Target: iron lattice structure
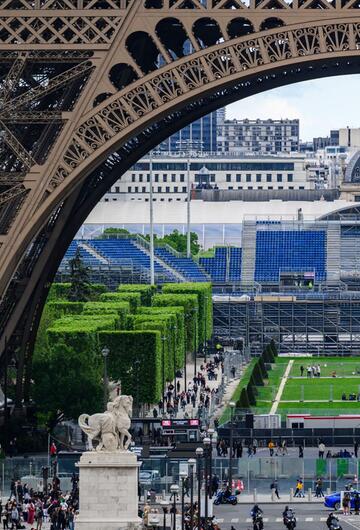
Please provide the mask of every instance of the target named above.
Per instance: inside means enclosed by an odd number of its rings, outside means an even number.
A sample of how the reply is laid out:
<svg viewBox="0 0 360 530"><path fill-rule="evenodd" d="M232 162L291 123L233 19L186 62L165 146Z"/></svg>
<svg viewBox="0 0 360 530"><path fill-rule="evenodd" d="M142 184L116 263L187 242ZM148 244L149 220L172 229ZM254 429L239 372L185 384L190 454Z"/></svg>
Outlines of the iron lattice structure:
<svg viewBox="0 0 360 530"><path fill-rule="evenodd" d="M172 133L203 115L228 103L271 88L307 79L356 72L360 70L360 1L356 0L252 0L247 4L239 0L1 0L0 9L0 352L9 351L18 358L17 402L27 393L30 372L26 371L43 302L62 256L76 231L98 200L117 178L143 155Z"/></svg>

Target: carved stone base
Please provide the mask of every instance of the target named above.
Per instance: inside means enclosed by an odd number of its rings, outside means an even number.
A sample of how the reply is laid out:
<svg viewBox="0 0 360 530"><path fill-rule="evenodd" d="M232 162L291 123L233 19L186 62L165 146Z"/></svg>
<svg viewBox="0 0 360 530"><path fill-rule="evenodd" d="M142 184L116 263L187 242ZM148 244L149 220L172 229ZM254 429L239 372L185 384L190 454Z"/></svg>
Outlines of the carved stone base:
<svg viewBox="0 0 360 530"><path fill-rule="evenodd" d="M141 520L138 516L138 499L137 490L139 465L135 454L128 452L100 452L92 451L83 454L78 465L80 472L79 486L80 490L80 512L76 522L76 530L133 530L139 528Z"/></svg>

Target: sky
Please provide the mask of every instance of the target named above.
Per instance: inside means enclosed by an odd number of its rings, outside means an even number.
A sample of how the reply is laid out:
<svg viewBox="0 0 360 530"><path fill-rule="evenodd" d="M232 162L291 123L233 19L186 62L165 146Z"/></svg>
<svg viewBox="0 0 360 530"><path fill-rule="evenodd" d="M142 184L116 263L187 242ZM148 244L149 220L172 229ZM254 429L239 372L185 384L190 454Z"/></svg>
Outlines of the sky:
<svg viewBox="0 0 360 530"><path fill-rule="evenodd" d="M360 75L350 75L346 76L332 77L298 83L258 94L229 105L226 109L226 119L236 118L263 119L300 118L300 139L309 141L318 136L328 136L330 130L348 126L353 127L360 127Z"/></svg>

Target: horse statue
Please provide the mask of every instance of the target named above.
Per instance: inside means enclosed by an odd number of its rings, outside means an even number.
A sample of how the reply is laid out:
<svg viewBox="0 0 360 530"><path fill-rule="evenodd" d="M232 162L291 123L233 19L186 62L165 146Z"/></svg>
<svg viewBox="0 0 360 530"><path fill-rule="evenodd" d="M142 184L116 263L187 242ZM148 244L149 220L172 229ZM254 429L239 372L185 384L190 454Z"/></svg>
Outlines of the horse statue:
<svg viewBox="0 0 360 530"><path fill-rule="evenodd" d="M93 440L99 441L95 451L106 451L110 452L119 451L127 451L132 439L128 430L131 424L131 419L133 400L131 396L122 395L117 397L112 401L107 403L107 410L103 413L99 413L91 415L85 414L79 416L78 423L83 432L87 434L90 444L91 450L93 450Z"/></svg>

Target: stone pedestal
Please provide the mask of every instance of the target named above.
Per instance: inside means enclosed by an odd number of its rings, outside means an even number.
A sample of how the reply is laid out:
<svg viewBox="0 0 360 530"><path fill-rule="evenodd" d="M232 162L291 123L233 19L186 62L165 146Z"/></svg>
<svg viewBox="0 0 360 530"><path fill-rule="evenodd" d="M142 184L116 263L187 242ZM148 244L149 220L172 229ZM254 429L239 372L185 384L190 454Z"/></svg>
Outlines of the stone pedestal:
<svg viewBox="0 0 360 530"><path fill-rule="evenodd" d="M141 520L138 516L138 469L139 465L135 454L128 452L100 452L92 451L83 454L78 465L80 478L79 484L80 502L79 516L76 521L76 530L130 530L139 528Z"/></svg>

